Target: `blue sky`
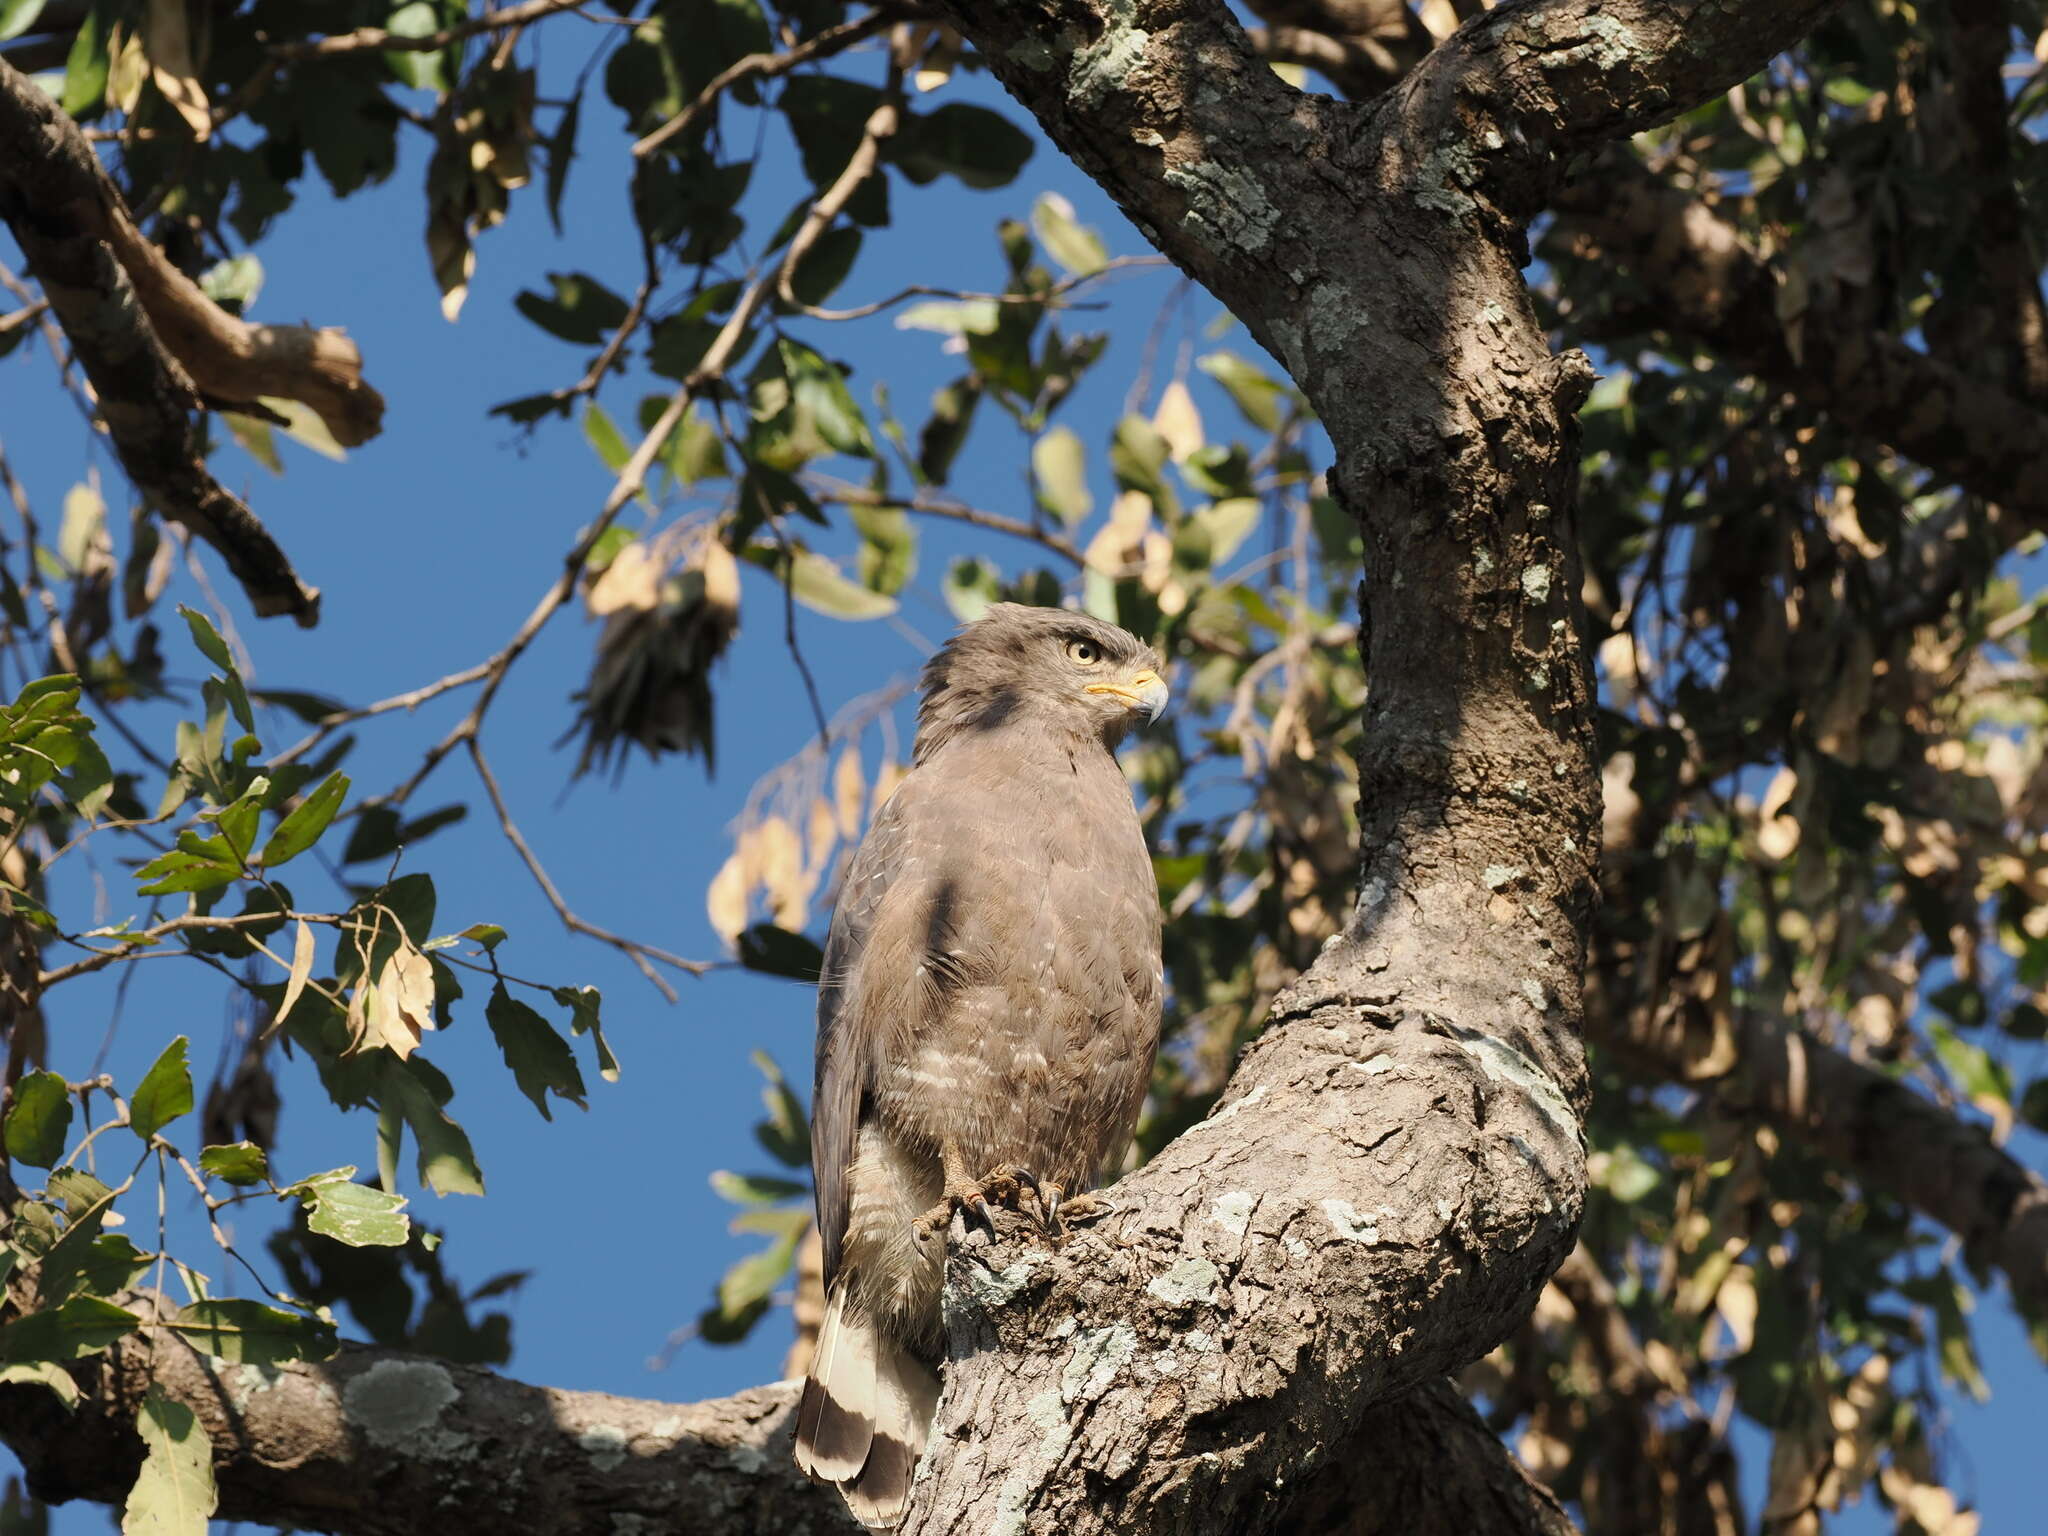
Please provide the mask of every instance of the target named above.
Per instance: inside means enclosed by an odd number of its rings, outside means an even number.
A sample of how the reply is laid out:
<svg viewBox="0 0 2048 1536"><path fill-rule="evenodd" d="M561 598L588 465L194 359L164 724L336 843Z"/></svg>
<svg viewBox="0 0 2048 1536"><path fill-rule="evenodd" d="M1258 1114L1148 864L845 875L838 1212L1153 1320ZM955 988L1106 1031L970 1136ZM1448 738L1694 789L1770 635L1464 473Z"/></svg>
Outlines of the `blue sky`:
<svg viewBox="0 0 2048 1536"><path fill-rule="evenodd" d="M230 447L216 461L326 597L317 630L255 619L229 594L261 686L314 688L360 703L413 687L486 656L518 626L610 484L575 425L552 422L530 439L484 412L495 402L569 383L588 359L512 314L511 296L550 270L583 270L630 294L640 261L619 197L625 144L614 109L593 92L558 239L534 189L515 197L510 224L480 238L475 283L460 324L444 323L421 243L422 143L412 134L392 182L336 205L312 178L261 253L268 275L254 317L346 326L388 403L384 434L337 466L287 444L282 480ZM811 1000L803 987L729 971L684 984L670 1007L618 955L567 936L492 822L476 816L432 839L406 867L431 869L439 884L439 932L486 920L510 929L506 968L544 981L601 986L622 1081L591 1081L590 1113L563 1108L544 1126L500 1062L473 992L458 1024L426 1047L457 1084L456 1115L470 1131L492 1192L486 1200L419 1196L415 1214L444 1229L449 1270L471 1286L505 1269L534 1271L512 1299L516 1376L545 1384L689 1401L777 1376L788 1329L774 1316L740 1349L685 1345L661 1374L647 1363L752 1240L726 1235L731 1209L707 1187L710 1170L766 1166L750 1135L761 1087L748 1053L764 1048L801 1084L809 1079ZM616 788L599 777L570 785L575 747L558 748L596 631L576 610L561 615L512 674L484 735L516 815L573 907L594 922L691 956L716 957L703 891L729 849L726 830L758 776L804 747L814 728L800 678L782 642L780 593L749 570L741 637L719 675L719 775L709 782L696 761L634 759ZM1043 143L1018 183L999 193L897 186L894 228L873 234L838 303L856 303L917 279L999 286L995 220L1023 216L1039 191L1063 192L1121 255L1145 246L1085 178ZM2000 1300L1989 1301L1980 1338L1997 1398L1956 1412L1956 1440L1968 1450L1988 1531L2024 1529L2037 1499L2027 1446L2048 1406L2048 1385ZM989 549L992 536L926 523L919 575L897 620L851 626L799 610L798 633L828 710L913 669L952 625L937 585L950 554ZM116 469L38 364L8 361L0 441L48 524L67 489L97 464L122 530L127 496ZM201 1078L214 1058L228 1002L217 974L174 959L144 965L112 1035L108 1069L131 1085L172 1027L190 1033ZM1105 440L1173 273L1150 271L1111 286L1112 309L1073 322L1114 332L1112 354L1063 415L1095 449ZM371 1121L334 1113L301 1060L281 1066L286 1101L275 1165L293 1175L373 1159ZM829 349L864 366L857 390L884 372L906 419L959 368L932 335L894 330L886 316L828 333ZM348 767L360 792L392 786L469 703L467 691L365 728ZM955 486L967 501L1016 514L1027 509L1018 439L991 409L960 459ZM111 975L65 988L52 1009L53 1064L76 1077L99 1049L115 1005ZM189 1199L172 1190L172 1231L182 1253L225 1280ZM799 192L774 145L751 199L770 225ZM470 769L454 758L414 797L414 810L480 797ZM1215 307L1196 294L1166 333L1155 386ZM102 863L109 921L137 909L125 869ZM104 1514L76 1506L57 1515L59 1533L101 1529ZM181 634L165 631L174 676L202 675ZM165 744L175 711L137 711L137 729ZM607 397L616 418L629 422L642 390L632 385ZM335 894L311 869L294 883L309 904ZM1866 1512L1838 1523L1844 1533L1889 1528ZM250 1211L239 1235L259 1253L261 1217ZM1753 1487L1763 1474L1763 1446L1747 1445ZM996 100L986 81L972 80L970 98ZM77 874L67 899L95 899ZM296 739L280 720L265 744ZM1198 386L1205 413L1228 410Z"/></svg>

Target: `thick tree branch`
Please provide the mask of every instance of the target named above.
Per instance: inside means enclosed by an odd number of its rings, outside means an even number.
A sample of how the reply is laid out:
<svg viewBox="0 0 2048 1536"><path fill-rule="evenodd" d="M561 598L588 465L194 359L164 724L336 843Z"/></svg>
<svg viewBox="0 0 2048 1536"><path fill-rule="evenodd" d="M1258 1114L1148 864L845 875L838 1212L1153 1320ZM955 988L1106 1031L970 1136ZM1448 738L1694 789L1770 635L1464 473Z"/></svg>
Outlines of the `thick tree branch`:
<svg viewBox="0 0 2048 1536"><path fill-rule="evenodd" d="M1655 324L1702 342L1735 364L1796 393L1803 402L2001 506L2033 527L2048 527L2048 415L2011 395L1845 315L1828 292L1811 292L1802 314L1781 316L1779 283L1768 263L1748 247L1732 223L1619 152L1602 157L1597 171L1559 193L1555 205L1563 216L1557 237L1576 240L1587 255L1604 256L1632 273L1655 295Z"/></svg>
<svg viewBox="0 0 2048 1536"><path fill-rule="evenodd" d="M1579 632L1573 412L1590 377L1582 358L1551 359L1520 279L1520 217L1541 204L1559 149L1654 122L1749 72L1825 5L1509 5L1468 27L1368 110L1294 92L1263 66L1220 5L1054 1L960 4L948 10L1002 80L1159 245L1245 321L1309 394L1337 449L1331 484L1367 538L1370 703L1361 771L1363 894L1350 924L1285 996L1214 1114L1111 1192L1121 1213L1051 1257L1011 1243L954 1257L947 1294L952 1366L907 1529L917 1532L1273 1529L1318 1447L1345 1442L1367 1412L1476 1357L1514 1327L1570 1244L1583 1189L1579 990L1597 833L1588 672Z"/></svg>
<svg viewBox="0 0 2048 1536"><path fill-rule="evenodd" d="M318 618L318 592L300 582L285 554L247 506L213 479L192 410L199 403L191 379L160 341L139 291L106 239L105 205L98 190L104 175L73 125L42 92L0 59L0 207L85 371L123 467L156 510L206 539L221 553L259 615L290 614L308 626Z"/></svg>
<svg viewBox="0 0 2048 1536"><path fill-rule="evenodd" d="M2036 1316L2048 1316L2048 1183L1970 1125L1900 1081L1813 1039L1795 1026L1755 1009L1735 1012L1732 1040L1672 1027L1648 1009L1595 1007L1587 1012L1590 1036L1611 1047L1634 1071L1704 1088L1729 1115L1754 1115L1828 1159L1860 1181L1892 1195L1961 1238L1973 1263L2003 1271L2019 1305Z"/></svg>
<svg viewBox="0 0 2048 1536"><path fill-rule="evenodd" d="M31 1490L46 1500L124 1501L142 1455L132 1427L136 1407L151 1383L195 1411L213 1444L221 1517L357 1536L405 1536L445 1527L451 1509L469 1525L552 1536L558 1533L675 1529L729 1536L838 1536L850 1529L837 1495L800 1477L789 1453L796 1383L779 1383L688 1406L545 1388L395 1350L350 1345L328 1363L241 1367L206 1357L171 1335L133 1336L72 1369L85 1394L74 1412L42 1386L0 1386L0 1434L23 1461ZM1402 1532L1418 1536L1567 1536L1572 1527L1448 1387L1440 1383L1373 1416L1309 1483L1289 1533Z"/></svg>

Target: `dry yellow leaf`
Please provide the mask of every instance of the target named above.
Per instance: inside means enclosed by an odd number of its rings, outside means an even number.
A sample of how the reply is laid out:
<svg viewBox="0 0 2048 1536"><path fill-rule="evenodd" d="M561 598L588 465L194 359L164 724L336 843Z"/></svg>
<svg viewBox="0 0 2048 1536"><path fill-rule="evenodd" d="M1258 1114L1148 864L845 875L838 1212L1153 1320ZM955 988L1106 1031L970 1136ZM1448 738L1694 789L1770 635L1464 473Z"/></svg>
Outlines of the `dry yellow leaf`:
<svg viewBox="0 0 2048 1536"><path fill-rule="evenodd" d="M1205 445L1203 424L1196 403L1183 381L1176 379L1167 386L1154 413L1153 424L1176 462L1182 462Z"/></svg>
<svg viewBox="0 0 2048 1536"><path fill-rule="evenodd" d="M736 851L723 864L708 887L706 897L707 917L713 929L726 944L731 945L746 926L750 883L742 855Z"/></svg>
<svg viewBox="0 0 2048 1536"><path fill-rule="evenodd" d="M277 1022L282 1023L289 1015L307 983L315 958L316 948L312 927L301 918L295 922L294 947L285 990L275 1016Z"/></svg>
<svg viewBox="0 0 2048 1536"><path fill-rule="evenodd" d="M840 835L851 842L859 833L864 797L864 779L859 752L850 747L841 754L834 773L833 797Z"/></svg>
<svg viewBox="0 0 2048 1536"><path fill-rule="evenodd" d="M145 45L153 80L170 105L191 128L195 138L204 141L211 131L211 113L204 88L198 78L192 53L184 0L150 0L145 22Z"/></svg>

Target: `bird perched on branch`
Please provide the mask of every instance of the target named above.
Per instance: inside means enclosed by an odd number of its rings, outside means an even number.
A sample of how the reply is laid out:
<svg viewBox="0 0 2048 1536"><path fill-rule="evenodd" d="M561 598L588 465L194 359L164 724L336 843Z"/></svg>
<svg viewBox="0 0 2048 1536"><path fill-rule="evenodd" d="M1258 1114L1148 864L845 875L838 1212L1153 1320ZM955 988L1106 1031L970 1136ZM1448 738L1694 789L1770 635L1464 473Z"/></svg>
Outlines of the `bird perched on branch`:
<svg viewBox="0 0 2048 1536"><path fill-rule="evenodd" d="M1156 718L1167 699L1156 654L1125 630L1074 612L1001 603L955 635L926 668L912 769L879 812L847 872L827 942L820 988L812 1150L828 1303L798 1412L796 1459L808 1476L838 1485L854 1515L873 1530L899 1523L939 1396L944 1233L956 1208L983 1213L999 1182L1035 1187L1040 1214L1053 1221L1067 1192L1086 1190L1129 1141L1149 1078L1161 1008L1160 916L1153 869L1115 748L1136 721Z"/></svg>

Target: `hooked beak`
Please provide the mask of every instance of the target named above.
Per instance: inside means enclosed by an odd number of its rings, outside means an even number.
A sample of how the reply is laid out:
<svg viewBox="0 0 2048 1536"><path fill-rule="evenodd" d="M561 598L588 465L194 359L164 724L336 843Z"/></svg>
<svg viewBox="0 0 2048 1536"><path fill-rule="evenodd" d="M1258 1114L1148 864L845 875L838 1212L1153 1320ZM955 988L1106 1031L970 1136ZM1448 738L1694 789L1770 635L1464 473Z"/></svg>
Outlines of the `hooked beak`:
<svg viewBox="0 0 2048 1536"><path fill-rule="evenodd" d="M1085 693L1110 695L1123 702L1127 709L1145 712L1148 722L1156 721L1163 712L1169 699L1169 690L1157 672L1148 668L1123 681L1086 684Z"/></svg>

